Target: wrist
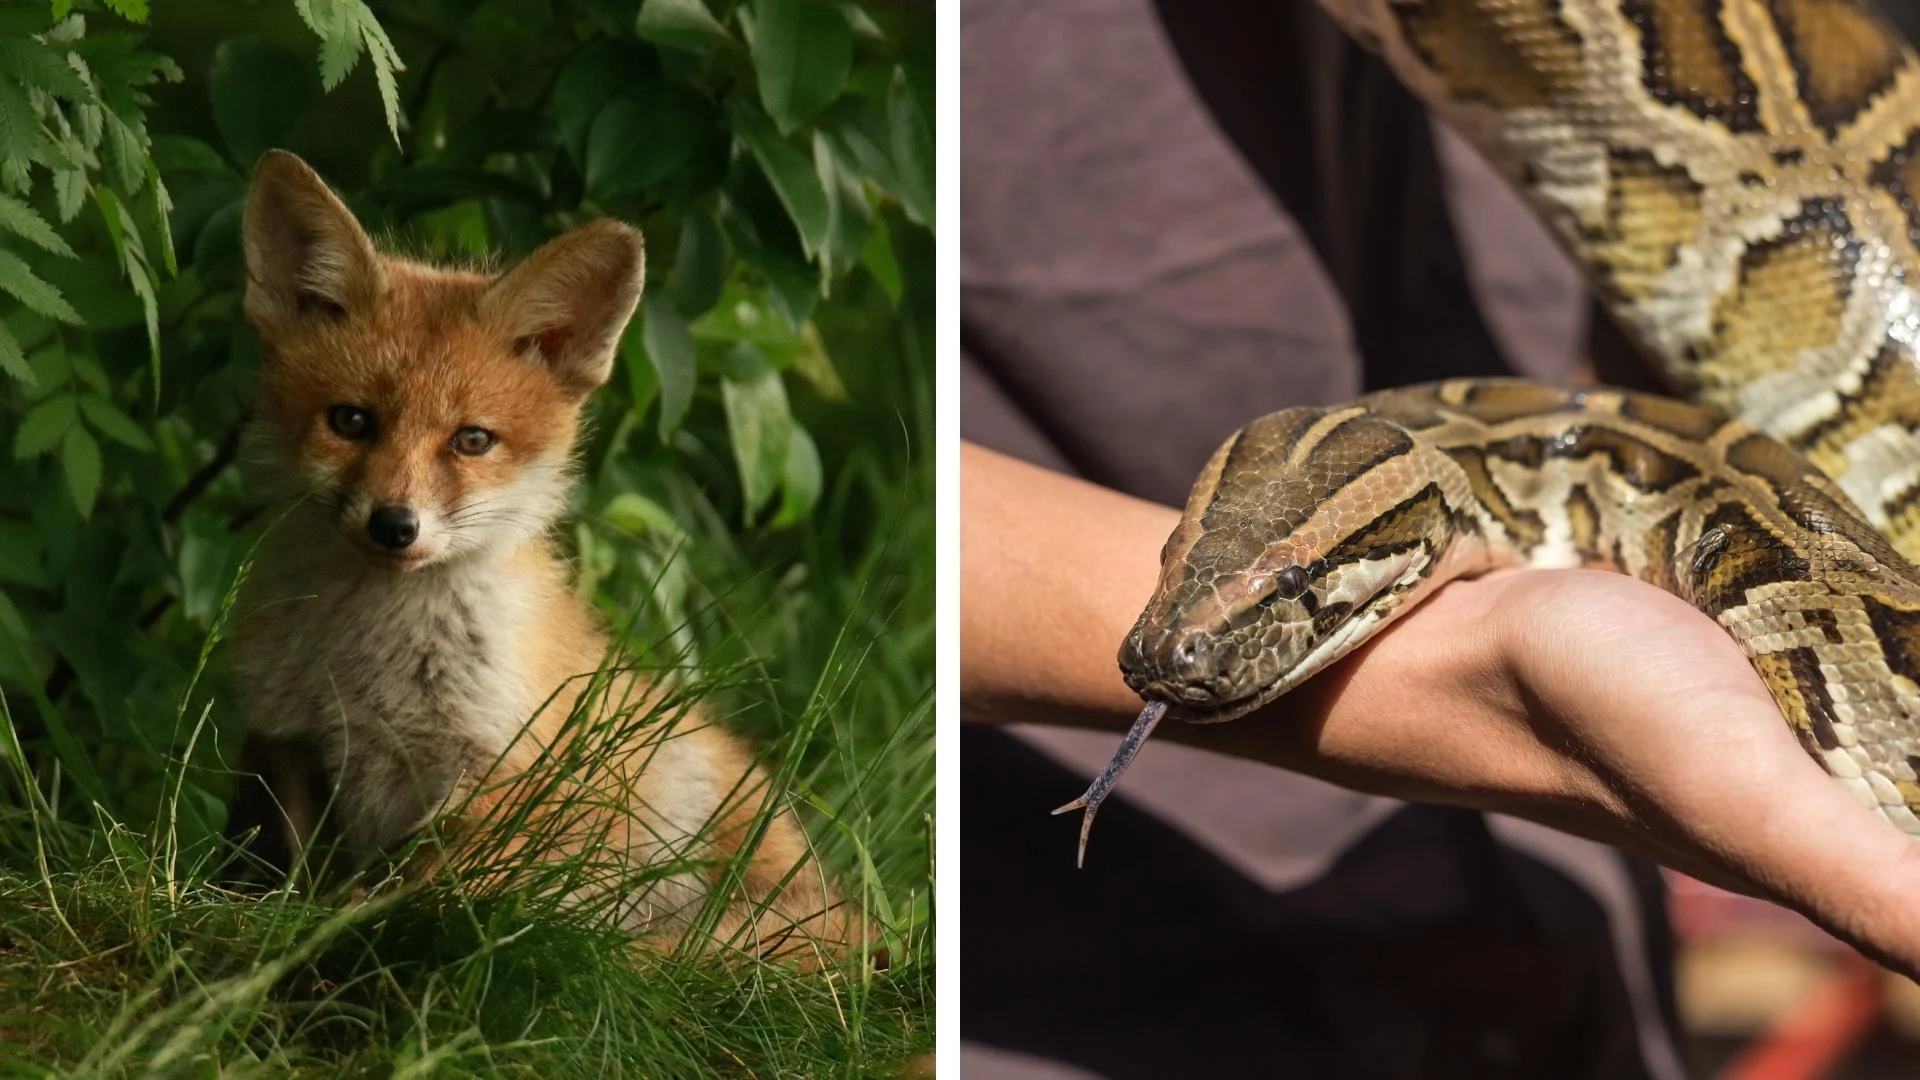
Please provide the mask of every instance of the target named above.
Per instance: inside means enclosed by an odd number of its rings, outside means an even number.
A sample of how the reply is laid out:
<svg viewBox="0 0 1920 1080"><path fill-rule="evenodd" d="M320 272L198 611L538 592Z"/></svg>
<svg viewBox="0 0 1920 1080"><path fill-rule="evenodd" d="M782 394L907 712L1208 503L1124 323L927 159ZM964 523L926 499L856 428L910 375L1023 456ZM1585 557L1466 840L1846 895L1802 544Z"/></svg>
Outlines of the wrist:
<svg viewBox="0 0 1920 1080"><path fill-rule="evenodd" d="M1122 726L1140 704L1120 676L1116 657L1119 645L1152 591L1158 571L1157 553L1178 517L1172 509L1132 498L971 445L962 445L961 690L964 712L969 719L1002 722L1024 720Z"/></svg>

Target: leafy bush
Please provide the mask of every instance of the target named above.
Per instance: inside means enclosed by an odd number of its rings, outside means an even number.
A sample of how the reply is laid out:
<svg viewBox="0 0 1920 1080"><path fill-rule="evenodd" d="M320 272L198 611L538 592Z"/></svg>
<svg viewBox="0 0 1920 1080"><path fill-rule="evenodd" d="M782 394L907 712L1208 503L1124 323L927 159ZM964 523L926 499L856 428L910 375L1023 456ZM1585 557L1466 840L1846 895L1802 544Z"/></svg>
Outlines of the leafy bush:
<svg viewBox="0 0 1920 1080"><path fill-rule="evenodd" d="M259 345L238 311L245 277L238 232L248 173L264 149L286 147L308 159L387 245L439 260L511 260L582 220L616 215L647 235L650 284L612 385L596 395L571 541L586 593L621 627L637 619L646 639L756 677L727 697L738 720L769 738L815 715L801 786L847 827L819 830L836 867L863 862L897 903L925 904L931 769L933 27L926 5L822 0L160 0L0 0L0 721L15 783L0 848L42 861L131 843L115 823L165 821L168 844L210 846L223 826L239 729L215 633L225 598L262 524L256 489L236 462Z"/></svg>

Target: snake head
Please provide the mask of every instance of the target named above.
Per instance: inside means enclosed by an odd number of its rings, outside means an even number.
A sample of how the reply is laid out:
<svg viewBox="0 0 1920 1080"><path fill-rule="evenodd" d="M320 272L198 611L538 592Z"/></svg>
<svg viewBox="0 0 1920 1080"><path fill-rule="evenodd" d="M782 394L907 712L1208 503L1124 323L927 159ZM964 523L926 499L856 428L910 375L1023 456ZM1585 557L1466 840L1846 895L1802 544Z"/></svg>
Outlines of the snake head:
<svg viewBox="0 0 1920 1080"><path fill-rule="evenodd" d="M1119 663L1128 685L1148 701L1162 701L1185 720L1205 722L1227 721L1261 707L1352 649L1403 609L1446 550L1461 520L1448 499L1457 471L1441 452L1416 442L1404 428L1356 406L1339 410L1291 409L1259 419L1228 439L1203 469L1179 525L1166 543L1157 590L1120 649Z"/></svg>

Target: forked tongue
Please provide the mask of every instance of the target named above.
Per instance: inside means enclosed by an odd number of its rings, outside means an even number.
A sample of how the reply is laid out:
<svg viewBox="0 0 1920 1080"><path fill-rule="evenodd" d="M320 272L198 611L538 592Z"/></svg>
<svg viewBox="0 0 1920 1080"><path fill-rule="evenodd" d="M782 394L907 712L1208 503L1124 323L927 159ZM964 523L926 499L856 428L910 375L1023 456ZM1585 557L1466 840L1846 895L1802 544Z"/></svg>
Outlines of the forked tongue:
<svg viewBox="0 0 1920 1080"><path fill-rule="evenodd" d="M1083 867L1086 846L1094 818L1100 806L1129 766L1143 744L1169 709L1165 702L1151 702L1142 711L1113 757L1082 796L1051 812L1057 815L1084 808L1085 812L1081 829L1076 867Z"/></svg>

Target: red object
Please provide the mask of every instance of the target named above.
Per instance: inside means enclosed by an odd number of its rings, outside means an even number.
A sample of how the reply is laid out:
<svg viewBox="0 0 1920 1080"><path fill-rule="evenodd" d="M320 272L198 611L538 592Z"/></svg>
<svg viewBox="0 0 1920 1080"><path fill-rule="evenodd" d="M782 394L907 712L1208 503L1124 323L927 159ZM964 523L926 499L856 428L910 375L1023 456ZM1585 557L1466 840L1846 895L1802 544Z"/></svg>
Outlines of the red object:
<svg viewBox="0 0 1920 1080"><path fill-rule="evenodd" d="M1719 1073L1714 1080L1809 1080L1827 1075L1872 1029L1884 1003L1885 983L1880 968L1857 954L1850 954L1842 958L1832 973Z"/></svg>
<svg viewBox="0 0 1920 1080"><path fill-rule="evenodd" d="M1713 1080L1812 1080L1829 1075L1873 1029L1885 1004L1886 983L1879 967L1799 915L1764 901L1726 891L1669 871L1669 910L1676 935L1684 942L1701 942L1723 937L1760 935L1834 958L1833 970L1717 1074Z"/></svg>

